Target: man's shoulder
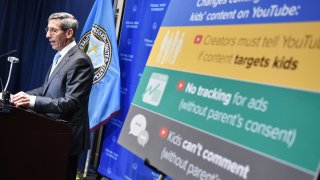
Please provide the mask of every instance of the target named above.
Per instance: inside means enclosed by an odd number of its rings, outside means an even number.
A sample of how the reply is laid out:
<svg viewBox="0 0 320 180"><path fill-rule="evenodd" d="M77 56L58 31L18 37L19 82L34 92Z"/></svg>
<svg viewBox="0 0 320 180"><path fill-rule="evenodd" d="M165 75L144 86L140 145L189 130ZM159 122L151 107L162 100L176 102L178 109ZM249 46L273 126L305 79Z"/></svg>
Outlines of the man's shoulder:
<svg viewBox="0 0 320 180"><path fill-rule="evenodd" d="M81 62L89 65L93 68L92 61L91 63L91 58L80 48L79 48L77 44L75 47L73 47L70 51L72 50L73 51L69 53L71 53L70 56L71 61L73 61L75 63L79 63L80 60Z"/></svg>
<svg viewBox="0 0 320 180"><path fill-rule="evenodd" d="M75 46L68 51L70 52L66 53L71 57L75 57L77 58L81 57L87 59L91 60L90 59L89 57L81 48L80 49L78 45Z"/></svg>

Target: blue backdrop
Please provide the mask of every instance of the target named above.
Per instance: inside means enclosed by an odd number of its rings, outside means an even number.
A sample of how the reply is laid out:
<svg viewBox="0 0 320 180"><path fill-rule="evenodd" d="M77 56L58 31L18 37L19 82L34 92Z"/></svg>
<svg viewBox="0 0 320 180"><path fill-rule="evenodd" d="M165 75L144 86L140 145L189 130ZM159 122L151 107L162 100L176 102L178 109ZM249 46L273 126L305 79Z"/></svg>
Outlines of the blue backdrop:
<svg viewBox="0 0 320 180"><path fill-rule="evenodd" d="M14 64L12 76L8 89L8 90L14 93L21 90L30 90L42 84L47 71L52 62L53 57L55 53L52 49L45 36L45 31L44 29L47 25L47 19L51 13L65 11L71 13L79 20L79 29L76 40L79 40L79 37L92 6L95 0L88 0L84 1L72 0L65 1L57 0L30 0L26 1L16 0L0 0L0 55L15 49L18 50L17 56L20 60L20 64ZM9 62L7 62L6 57L0 58L0 75L4 84L7 78L9 69Z"/></svg>
<svg viewBox="0 0 320 180"><path fill-rule="evenodd" d="M143 161L119 145L117 141L131 102L143 71L146 62L157 34L168 5L170 0L146 0L142 1L132 0L127 0L126 2L120 37L119 52L121 75L121 114L115 118L112 119L104 128L103 144L101 151L100 163L98 168L98 172L113 179L157 179L158 175L145 166Z"/></svg>

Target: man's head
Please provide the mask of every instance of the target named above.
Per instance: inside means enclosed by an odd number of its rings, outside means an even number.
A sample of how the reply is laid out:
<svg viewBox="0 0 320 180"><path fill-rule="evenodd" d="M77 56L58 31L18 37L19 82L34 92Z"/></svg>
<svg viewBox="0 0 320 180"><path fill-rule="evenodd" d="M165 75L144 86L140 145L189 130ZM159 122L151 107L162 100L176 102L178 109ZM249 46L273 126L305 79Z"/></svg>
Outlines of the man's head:
<svg viewBox="0 0 320 180"><path fill-rule="evenodd" d="M53 49L59 51L69 44L74 40L75 35L78 28L78 22L73 15L64 12L60 12L58 13L54 13L48 17L48 25L46 29L46 37L48 38Z"/></svg>

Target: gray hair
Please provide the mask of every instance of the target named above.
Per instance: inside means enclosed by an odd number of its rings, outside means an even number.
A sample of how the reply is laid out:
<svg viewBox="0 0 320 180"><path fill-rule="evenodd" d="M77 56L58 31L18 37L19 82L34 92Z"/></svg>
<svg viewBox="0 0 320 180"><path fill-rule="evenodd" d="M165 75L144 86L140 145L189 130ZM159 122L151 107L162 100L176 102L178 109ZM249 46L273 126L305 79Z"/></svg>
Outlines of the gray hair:
<svg viewBox="0 0 320 180"><path fill-rule="evenodd" d="M63 31L67 31L68 29L72 29L73 31L73 36L74 38L77 31L79 24L76 18L72 15L68 13L64 12L57 12L59 13L54 13L49 16L48 21L51 20L56 19L60 20L60 24L61 28Z"/></svg>

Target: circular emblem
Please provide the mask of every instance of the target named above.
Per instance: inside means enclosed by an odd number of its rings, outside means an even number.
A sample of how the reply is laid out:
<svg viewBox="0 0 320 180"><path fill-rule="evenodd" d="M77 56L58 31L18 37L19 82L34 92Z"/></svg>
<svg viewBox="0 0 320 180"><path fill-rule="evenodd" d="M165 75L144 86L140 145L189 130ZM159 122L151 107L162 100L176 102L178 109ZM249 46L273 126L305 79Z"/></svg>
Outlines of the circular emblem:
<svg viewBox="0 0 320 180"><path fill-rule="evenodd" d="M105 30L101 27L95 24L93 24L92 29L84 34L81 38L79 42L79 47L85 51L91 59L93 65L95 70L94 75L93 83L96 83L100 81L105 75L109 67L112 55L112 48L109 37L108 36Z"/></svg>

